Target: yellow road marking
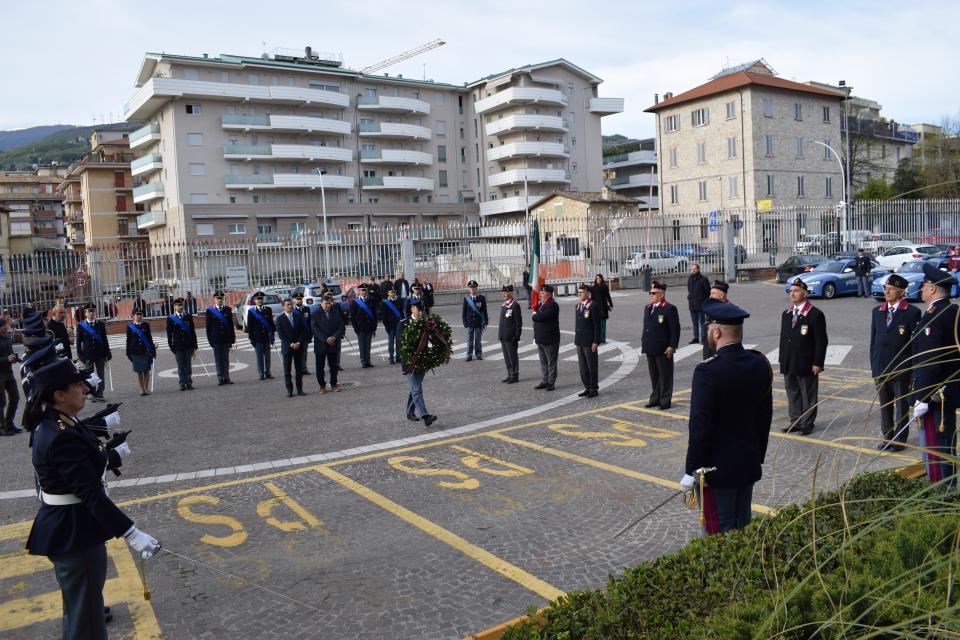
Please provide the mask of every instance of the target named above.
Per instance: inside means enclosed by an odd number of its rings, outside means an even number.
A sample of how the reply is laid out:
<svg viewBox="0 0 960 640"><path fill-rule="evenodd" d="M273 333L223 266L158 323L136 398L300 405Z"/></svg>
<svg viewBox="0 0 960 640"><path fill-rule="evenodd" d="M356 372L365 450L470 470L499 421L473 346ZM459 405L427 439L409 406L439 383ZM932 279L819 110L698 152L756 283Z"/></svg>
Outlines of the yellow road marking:
<svg viewBox="0 0 960 640"><path fill-rule="evenodd" d="M822 394L818 397L827 399L838 400L848 402L852 402L870 405L876 404L879 408L879 403L872 400L866 400L844 396L834 395L826 395ZM781 394L786 394L786 390L774 387L774 391Z"/></svg>
<svg viewBox="0 0 960 640"><path fill-rule="evenodd" d="M556 449L535 443L517 439L500 433L488 432L486 436L544 453L610 472L675 490L681 489L679 483L615 465L585 457L580 455ZM755 512L767 514L775 514L775 509L759 504L751 504L752 508Z"/></svg>
<svg viewBox="0 0 960 640"><path fill-rule="evenodd" d="M516 566L494 555L448 530L394 502L369 488L328 467L321 466L314 469L318 472L438 540L450 546L516 583L550 601L566 594L562 591Z"/></svg>
<svg viewBox="0 0 960 640"><path fill-rule="evenodd" d="M302 522L296 521L282 521L270 514L276 505L282 503L289 508L311 527L320 527L321 522L296 501L290 497L272 482L266 482L265 486L275 497L261 501L257 506L257 514L268 523L283 531L299 531L305 528Z"/></svg>
<svg viewBox="0 0 960 640"><path fill-rule="evenodd" d="M0 556L0 580L4 580L10 578L40 572L52 568L50 561L44 556L28 555L27 551L23 551L18 553L4 555Z"/></svg>

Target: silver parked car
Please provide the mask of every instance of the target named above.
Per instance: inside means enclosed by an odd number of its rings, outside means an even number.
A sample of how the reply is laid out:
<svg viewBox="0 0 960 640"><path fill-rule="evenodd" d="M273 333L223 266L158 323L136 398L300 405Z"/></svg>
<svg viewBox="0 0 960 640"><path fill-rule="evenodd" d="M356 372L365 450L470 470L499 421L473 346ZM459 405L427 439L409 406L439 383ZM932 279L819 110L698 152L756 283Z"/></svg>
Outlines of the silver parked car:
<svg viewBox="0 0 960 640"><path fill-rule="evenodd" d="M264 298L263 304L270 308L275 318L283 312L282 303L283 299L288 296L290 288L274 288L263 288ZM245 324L249 309L254 306L252 295L258 290L256 290L246 293L241 303L234 308L235 320L236 326L241 329L245 329Z"/></svg>

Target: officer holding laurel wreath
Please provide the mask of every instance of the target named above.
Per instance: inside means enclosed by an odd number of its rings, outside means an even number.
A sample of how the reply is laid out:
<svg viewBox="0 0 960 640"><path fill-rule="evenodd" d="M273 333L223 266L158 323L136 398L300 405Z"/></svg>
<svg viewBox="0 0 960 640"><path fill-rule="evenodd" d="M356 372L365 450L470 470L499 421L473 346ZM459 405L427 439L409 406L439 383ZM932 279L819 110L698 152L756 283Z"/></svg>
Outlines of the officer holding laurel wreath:
<svg viewBox="0 0 960 640"><path fill-rule="evenodd" d="M415 371L413 363L414 349L406 350L403 346L413 340L413 335L408 335L408 331L412 332L416 324L422 317L422 303L418 302L409 305L410 316L400 322L399 329L401 337L401 347L400 354L403 361L403 372L408 375L409 391L406 408L406 418L411 421L418 421L422 418L426 427L430 427L437 419L437 416L430 414L427 410L423 395L423 382L425 371ZM419 343L419 337L415 340ZM416 417L419 412L420 418Z"/></svg>

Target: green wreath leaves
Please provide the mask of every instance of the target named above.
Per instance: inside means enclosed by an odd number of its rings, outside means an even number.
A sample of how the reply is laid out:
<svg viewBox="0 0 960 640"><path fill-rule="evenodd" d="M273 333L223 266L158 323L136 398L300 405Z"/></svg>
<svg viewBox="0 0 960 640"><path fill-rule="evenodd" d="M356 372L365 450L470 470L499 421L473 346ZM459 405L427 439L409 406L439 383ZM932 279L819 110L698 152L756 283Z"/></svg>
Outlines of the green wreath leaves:
<svg viewBox="0 0 960 640"><path fill-rule="evenodd" d="M422 374L448 362L450 358L452 347L452 331L449 325L439 316L425 314L416 320L411 320L401 335L399 349L401 359L408 367L414 362L414 371ZM428 323L433 325L433 335L428 336L421 353L417 357L417 351L424 333L428 330ZM436 333L441 337L443 341L436 339Z"/></svg>

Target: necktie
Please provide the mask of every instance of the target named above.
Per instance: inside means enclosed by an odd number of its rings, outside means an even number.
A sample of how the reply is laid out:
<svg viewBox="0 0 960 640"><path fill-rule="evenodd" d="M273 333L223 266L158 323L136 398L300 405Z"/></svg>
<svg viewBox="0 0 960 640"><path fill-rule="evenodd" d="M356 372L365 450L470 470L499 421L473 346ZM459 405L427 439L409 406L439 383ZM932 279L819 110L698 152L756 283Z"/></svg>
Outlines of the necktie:
<svg viewBox="0 0 960 640"><path fill-rule="evenodd" d="M886 325L889 328L892 323L893 320L894 310L892 306L888 306L888 310L887 314Z"/></svg>
<svg viewBox="0 0 960 640"><path fill-rule="evenodd" d="M799 310L795 307L793 313L791 328L795 327L797 323L799 314Z"/></svg>

